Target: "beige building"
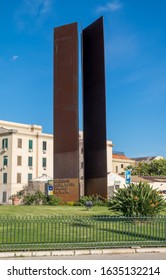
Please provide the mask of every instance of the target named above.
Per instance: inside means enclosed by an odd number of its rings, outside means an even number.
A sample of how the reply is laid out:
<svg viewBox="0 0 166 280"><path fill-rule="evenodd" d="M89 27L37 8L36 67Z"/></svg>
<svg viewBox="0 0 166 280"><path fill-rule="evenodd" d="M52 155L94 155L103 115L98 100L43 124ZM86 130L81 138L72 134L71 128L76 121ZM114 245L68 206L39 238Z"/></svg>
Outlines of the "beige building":
<svg viewBox="0 0 166 280"><path fill-rule="evenodd" d="M11 203L10 196L16 193L21 190L26 186L27 186L29 181L33 180L42 176L48 176L53 179L53 134L47 134L42 132L42 126L17 123L5 121L0 121L0 203ZM79 132L79 165L80 187L80 196L84 195L84 171L83 148L83 136L82 132ZM108 140L107 145L107 162L108 172L112 171L112 142Z"/></svg>
<svg viewBox="0 0 166 280"><path fill-rule="evenodd" d="M135 165L135 161L129 158L122 153L113 153L112 158L112 172L117 174L121 174L125 172L126 167L131 165L133 166Z"/></svg>
<svg viewBox="0 0 166 280"><path fill-rule="evenodd" d="M53 157L49 155L53 155L53 136L49 134L42 133L42 127L37 125L30 125L8 122L4 121L0 121L0 203L5 203L9 202L9 197L14 194L15 194L25 186L31 180L44 174L52 176L53 170Z"/></svg>

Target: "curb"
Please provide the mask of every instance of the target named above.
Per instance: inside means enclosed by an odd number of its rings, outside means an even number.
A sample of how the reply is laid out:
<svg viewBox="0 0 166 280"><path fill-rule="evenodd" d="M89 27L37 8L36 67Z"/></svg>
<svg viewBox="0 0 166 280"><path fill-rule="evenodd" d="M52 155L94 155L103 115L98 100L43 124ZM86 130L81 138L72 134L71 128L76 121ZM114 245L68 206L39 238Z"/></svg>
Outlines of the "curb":
<svg viewBox="0 0 166 280"><path fill-rule="evenodd" d="M22 257L35 257L54 256L69 256L88 255L94 255L113 254L126 254L145 253L165 253L166 251L166 247L158 248L145 248L138 247L134 248L123 248L103 249L97 249L75 250L47 251L31 251L24 252L26 251L8 252L0 252L0 259L6 258L10 258L17 257L17 258Z"/></svg>
<svg viewBox="0 0 166 280"><path fill-rule="evenodd" d="M160 248L140 248L136 249L136 253L165 253L166 252L166 248L164 247Z"/></svg>

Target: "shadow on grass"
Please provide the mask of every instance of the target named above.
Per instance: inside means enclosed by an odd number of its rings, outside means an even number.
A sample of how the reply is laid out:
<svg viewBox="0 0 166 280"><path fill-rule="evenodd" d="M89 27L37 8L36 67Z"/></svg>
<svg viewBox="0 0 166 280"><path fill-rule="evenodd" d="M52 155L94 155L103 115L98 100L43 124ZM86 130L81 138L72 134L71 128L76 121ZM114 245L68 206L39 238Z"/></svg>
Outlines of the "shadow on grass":
<svg viewBox="0 0 166 280"><path fill-rule="evenodd" d="M149 218L148 217L140 218L132 217L128 218L124 217L99 216L98 216L92 216L85 219L78 218L73 221L72 224L73 227L85 227L97 231L105 233L109 233L110 238L110 233L117 240L121 239L125 241L128 240L134 241L134 237L137 241L149 240L147 241L160 241L158 242L165 241L166 243L166 236L164 230L165 225L164 224L165 220L163 216L157 219L153 217Z"/></svg>

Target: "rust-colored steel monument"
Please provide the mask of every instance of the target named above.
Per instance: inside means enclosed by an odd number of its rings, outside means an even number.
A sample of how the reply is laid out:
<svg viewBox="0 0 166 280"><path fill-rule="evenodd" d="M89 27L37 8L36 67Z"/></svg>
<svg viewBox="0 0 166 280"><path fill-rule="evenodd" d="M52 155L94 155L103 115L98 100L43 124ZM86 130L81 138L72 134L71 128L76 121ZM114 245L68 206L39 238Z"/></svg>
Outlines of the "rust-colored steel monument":
<svg viewBox="0 0 166 280"><path fill-rule="evenodd" d="M85 194L89 195L97 193L104 197L108 196L107 195L107 174L106 151L106 117L105 94L105 77L104 54L104 46L103 23L103 19L102 17L83 30L82 36L83 44L82 48L83 50L83 119L84 145L84 174Z"/></svg>
<svg viewBox="0 0 166 280"><path fill-rule="evenodd" d="M71 24L65 25L54 29L54 179L54 191L55 195L60 196L65 201L73 200L74 201L79 199L79 154L78 131L78 40L77 23L73 23Z"/></svg>
<svg viewBox="0 0 166 280"><path fill-rule="evenodd" d="M61 197L63 201L75 201L79 199L79 156L78 103L78 42L77 23L72 23L54 29L54 194ZM103 18L101 17L82 31L82 50L83 56L82 60L83 92L83 124L84 146L84 173L85 195L97 194L107 198L107 176L106 153L106 122L105 89L104 45L103 24Z"/></svg>

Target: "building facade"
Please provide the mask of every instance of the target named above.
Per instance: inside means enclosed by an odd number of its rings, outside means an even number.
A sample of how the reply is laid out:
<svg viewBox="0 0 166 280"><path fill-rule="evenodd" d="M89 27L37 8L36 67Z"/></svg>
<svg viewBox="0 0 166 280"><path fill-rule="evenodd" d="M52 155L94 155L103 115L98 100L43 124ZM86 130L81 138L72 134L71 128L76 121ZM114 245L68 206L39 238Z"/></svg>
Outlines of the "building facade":
<svg viewBox="0 0 166 280"><path fill-rule="evenodd" d="M5 121L0 121L0 204L11 203L10 196L18 192L28 185L28 182L42 176L48 176L53 179L53 134L47 134L42 132L42 126L17 123ZM79 132L79 174L80 192L80 196L84 195L84 169L83 146L83 136L82 132ZM107 140L107 164L108 174L112 169L112 142Z"/></svg>
<svg viewBox="0 0 166 280"><path fill-rule="evenodd" d="M112 158L112 169L113 173L119 174L123 174L125 171L126 167L131 166L129 165L133 166L135 165L135 161L131 159L124 155L124 153L116 152L118 153L113 153Z"/></svg>
<svg viewBox="0 0 166 280"><path fill-rule="evenodd" d="M49 155L53 155L53 136L49 134L42 133L42 127L37 125L30 125L8 122L4 121L0 121L0 203L8 203L11 195L15 194L23 188L31 180L44 174L52 176L53 170L53 157Z"/></svg>

